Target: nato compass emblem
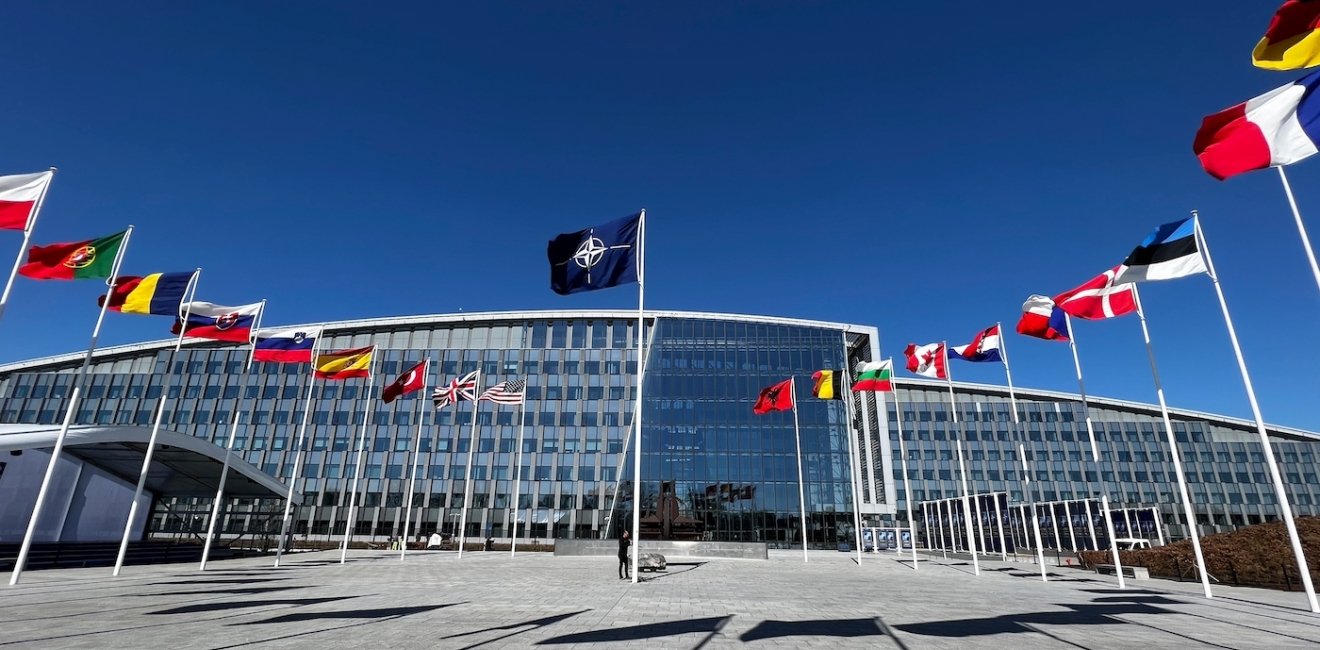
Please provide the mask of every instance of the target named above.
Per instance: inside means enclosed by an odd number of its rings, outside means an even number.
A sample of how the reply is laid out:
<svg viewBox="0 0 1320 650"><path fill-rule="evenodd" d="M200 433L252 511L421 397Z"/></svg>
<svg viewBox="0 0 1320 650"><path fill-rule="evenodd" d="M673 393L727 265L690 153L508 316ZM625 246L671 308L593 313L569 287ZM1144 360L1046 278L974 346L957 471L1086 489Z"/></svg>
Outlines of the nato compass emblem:
<svg viewBox="0 0 1320 650"><path fill-rule="evenodd" d="M585 270L587 285L592 283L592 269L603 261L607 252L614 250L626 250L632 248L631 244L625 244L610 246L606 246L602 239L595 236L593 228L590 235L579 245L571 260L579 267Z"/></svg>
<svg viewBox="0 0 1320 650"><path fill-rule="evenodd" d="M639 281L641 213L633 216L609 222L575 232L560 234L549 242L547 253L551 266L551 289L562 295L606 288Z"/></svg>

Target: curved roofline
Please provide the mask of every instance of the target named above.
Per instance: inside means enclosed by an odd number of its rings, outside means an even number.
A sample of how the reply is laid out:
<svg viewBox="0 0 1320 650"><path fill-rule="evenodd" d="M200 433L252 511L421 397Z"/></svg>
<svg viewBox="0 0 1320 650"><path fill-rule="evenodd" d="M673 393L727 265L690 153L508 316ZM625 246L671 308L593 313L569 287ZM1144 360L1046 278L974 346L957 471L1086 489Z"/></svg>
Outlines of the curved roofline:
<svg viewBox="0 0 1320 650"><path fill-rule="evenodd" d="M327 332L368 328L382 328L429 324L441 325L530 319L617 319L628 320L637 318L637 310L532 310L525 311L467 312L396 317L359 319L321 323L304 323L285 325L263 325L262 330L301 328L319 328ZM743 314L665 310L645 310L646 318L691 318L837 329L845 332L870 334L874 338L878 337L878 328L871 326L792 318ZM172 338L96 349L93 359L97 360L168 348L175 345L177 339ZM40 366L80 361L86 355L85 351L81 351L0 364L0 374L13 372ZM216 347L216 342L207 340L184 340L184 347Z"/></svg>
<svg viewBox="0 0 1320 650"><path fill-rule="evenodd" d="M1256 427L1255 421L1212 413L1169 407L1169 413L1185 419L1196 419L1233 424L1254 432ZM1087 395L1086 403L1160 416L1160 407L1154 404ZM1081 394L1039 389L1023 388L1015 386L1012 392L1018 397L1031 397L1082 402ZM977 391L1009 397L1010 393L1008 387L999 385L954 381L953 385L964 390ZM1267 431L1306 439L1310 441L1320 441L1320 433L1266 423ZM910 385L938 389L947 388L947 382L939 380L908 378L894 380L897 386Z"/></svg>

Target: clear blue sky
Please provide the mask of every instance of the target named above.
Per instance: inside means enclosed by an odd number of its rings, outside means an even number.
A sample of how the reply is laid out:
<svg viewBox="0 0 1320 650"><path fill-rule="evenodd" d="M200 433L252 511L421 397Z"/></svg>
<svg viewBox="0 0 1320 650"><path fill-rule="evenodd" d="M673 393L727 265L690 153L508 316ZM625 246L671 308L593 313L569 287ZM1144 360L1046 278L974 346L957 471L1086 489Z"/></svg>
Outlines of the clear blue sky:
<svg viewBox="0 0 1320 650"><path fill-rule="evenodd" d="M1313 335L1320 323L1320 301L1274 172L1261 172L1220 183L1203 174L1189 148L1201 117L1293 79L1250 67L1249 54L1279 0L1184 3L676 3L621 7L605 3L175 3L24 3L8 9L0 59L6 86L2 170L13 173L60 167L35 239L39 243L92 237L137 224L125 272L204 269L198 298L227 304L269 299L268 324L462 311L633 306L630 288L560 298L549 291L544 244L552 236L648 208L648 305L656 308L743 312L877 325L886 354L899 354L908 341L965 340L996 320L1011 328L1027 295L1067 290L1117 262L1153 227L1199 208L1269 421L1320 430ZM1208 278L1147 285L1144 296L1171 405L1250 417ZM95 316L96 284L20 281L3 322L5 361L84 347ZM1081 354L1092 394L1154 402L1154 393L1136 319L1080 325ZM1017 384L1075 390L1068 347L1014 336L1008 338ZM163 338L166 319L110 315L102 340L108 344ZM1320 237L1319 159L1290 168L1298 198ZM958 364L955 378L1001 383L1000 367Z"/></svg>

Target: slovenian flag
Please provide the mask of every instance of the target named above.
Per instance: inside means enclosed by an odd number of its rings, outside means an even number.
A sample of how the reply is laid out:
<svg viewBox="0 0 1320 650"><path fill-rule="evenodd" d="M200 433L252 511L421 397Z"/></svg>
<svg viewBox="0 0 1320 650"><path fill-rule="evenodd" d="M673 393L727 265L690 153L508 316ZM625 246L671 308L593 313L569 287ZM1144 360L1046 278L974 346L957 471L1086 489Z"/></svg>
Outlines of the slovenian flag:
<svg viewBox="0 0 1320 650"><path fill-rule="evenodd" d="M949 357L974 362L996 362L1001 361L1000 346L1000 329L998 324L978 333L968 345L951 347L949 351Z"/></svg>
<svg viewBox="0 0 1320 650"><path fill-rule="evenodd" d="M1320 152L1320 101L1313 92L1320 83L1320 72L1313 72L1297 81L1205 118L1195 137L1193 149L1206 172L1221 180L1246 172L1298 162Z"/></svg>
<svg viewBox="0 0 1320 650"><path fill-rule="evenodd" d="M1116 281L1125 283L1174 279L1209 272L1199 246L1199 228L1196 216L1181 221L1163 224L1145 238L1141 244L1133 250L1120 267Z"/></svg>
<svg viewBox="0 0 1320 650"><path fill-rule="evenodd" d="M253 327L256 319L262 308L262 302L240 306L224 306L206 302L194 301L183 306L187 316L183 323L176 322L175 331L176 335L182 325L183 334L188 337L240 343L250 342Z"/></svg>
<svg viewBox="0 0 1320 650"><path fill-rule="evenodd" d="M269 330L259 333L255 346L253 361L276 363L311 363L316 340L321 331L314 329L286 329L284 330Z"/></svg>
<svg viewBox="0 0 1320 650"><path fill-rule="evenodd" d="M1052 299L1047 296L1039 295L1031 295L1022 306L1023 314L1016 327L1016 331L1020 334L1046 340L1068 341L1066 317L1066 312L1057 307Z"/></svg>

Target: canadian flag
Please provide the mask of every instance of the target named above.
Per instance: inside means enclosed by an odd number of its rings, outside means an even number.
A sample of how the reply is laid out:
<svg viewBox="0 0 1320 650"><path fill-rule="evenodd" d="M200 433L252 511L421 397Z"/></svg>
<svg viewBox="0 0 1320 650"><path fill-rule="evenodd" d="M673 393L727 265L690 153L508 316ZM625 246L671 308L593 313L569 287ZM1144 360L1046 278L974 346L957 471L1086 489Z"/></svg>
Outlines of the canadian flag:
<svg viewBox="0 0 1320 650"><path fill-rule="evenodd" d="M909 344L905 350L905 355L907 359L907 369L911 372L927 377L941 379L947 379L948 375L946 370L947 354L943 343L934 343L923 345Z"/></svg>
<svg viewBox="0 0 1320 650"><path fill-rule="evenodd" d="M0 176L0 229L23 230L27 228L36 204L44 193L53 175L52 170L38 173Z"/></svg>

